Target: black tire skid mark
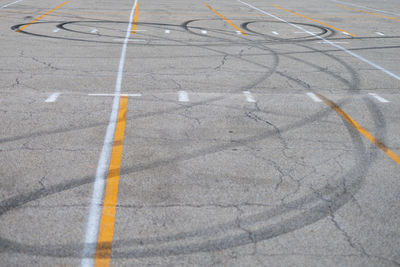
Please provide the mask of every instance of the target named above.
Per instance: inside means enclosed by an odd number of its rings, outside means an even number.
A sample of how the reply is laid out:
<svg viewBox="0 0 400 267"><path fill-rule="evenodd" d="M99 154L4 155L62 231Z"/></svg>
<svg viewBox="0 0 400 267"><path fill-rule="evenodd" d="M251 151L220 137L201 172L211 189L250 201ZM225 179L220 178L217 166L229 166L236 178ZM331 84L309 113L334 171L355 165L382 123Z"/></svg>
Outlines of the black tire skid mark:
<svg viewBox="0 0 400 267"><path fill-rule="evenodd" d="M167 248L163 250L158 249L154 250L155 249L145 251L122 253L115 252L117 253L112 256L121 257L140 257L140 255L147 257L154 255L172 255L175 253L181 254L184 253L192 253L198 251L207 251L214 250L220 248L227 248L232 246L232 240L236 241L234 246L243 244L247 244L251 242L264 240L273 236L276 232L284 233L288 231L292 231L298 229L298 224L293 224L292 220L290 220L282 226L276 226L270 231L265 227L261 229L254 232L253 238L249 238L248 234L242 234L238 236L234 239L232 237L228 237L228 240L223 240L216 244L211 244L212 241L207 241L202 244L195 244L193 248L193 246L180 246L172 248ZM315 222L315 218L318 220L327 216L326 209L327 205L323 205L323 207L317 206L318 208L310 210L312 216L308 216L305 218L311 218L311 222ZM349 199L345 198L343 194L335 191L334 196L339 196L342 198L332 198L336 201L331 202L338 205L330 205L329 211L334 211L338 208L345 204ZM358 160L360 164L367 163L366 167L361 169L365 172L368 168L369 161L365 159L366 152L359 150L356 154L357 157L365 157L361 159L363 160ZM31 199L36 197L40 198L45 196L45 190L41 190L41 191L35 194L31 194L30 197ZM359 134L352 132L351 137L360 139ZM326 190L322 190L322 192L317 192L319 193L310 199L315 199L316 196L320 197L324 192ZM12 241L7 242L3 239L9 248L11 245L15 248ZM305 212L301 215L294 218L296 219L304 219ZM139 171L142 168L137 168L133 167L135 168L130 168L132 172ZM51 193L56 193L56 188L54 188L48 192ZM365 150L362 145L362 141L357 142L361 148ZM118 247L118 241L114 241L114 247ZM356 183L358 186L356 192L361 187L361 183ZM161 164L169 164L169 162L162 161ZM24 202L26 203L26 199L23 201L19 201L19 205ZM309 224L309 220L305 220L305 225ZM358 178L362 178L366 175L359 175ZM8 207L11 207L12 201L10 201ZM89 183L92 181L87 181L88 177L84 180L87 182ZM292 206L297 209L299 208L297 205ZM304 203L305 201L301 199L300 203ZM326 188L330 193L331 188ZM68 187L68 185L64 185L60 187ZM347 188L344 192L350 192ZM325 110L328 114L330 113L329 110ZM357 167L355 172L360 171ZM73 183L69 185L76 184L81 184L79 183ZM154 163L151 167L149 168L154 168ZM252 222L255 220L251 219L249 220ZM344 201L343 205L339 204ZM34 248L35 253L38 251ZM171 240L171 237L166 239ZM287 207L288 203L284 206ZM238 146L236 143L234 146ZM372 156L368 157L372 159ZM123 173L126 173L125 169ZM354 173L355 176L358 173ZM326 203L325 199L323 203ZM183 157L186 159L188 157ZM4 213L3 211L0 215ZM79 180L82 182L83 180ZM14 199L18 199L18 197Z"/></svg>

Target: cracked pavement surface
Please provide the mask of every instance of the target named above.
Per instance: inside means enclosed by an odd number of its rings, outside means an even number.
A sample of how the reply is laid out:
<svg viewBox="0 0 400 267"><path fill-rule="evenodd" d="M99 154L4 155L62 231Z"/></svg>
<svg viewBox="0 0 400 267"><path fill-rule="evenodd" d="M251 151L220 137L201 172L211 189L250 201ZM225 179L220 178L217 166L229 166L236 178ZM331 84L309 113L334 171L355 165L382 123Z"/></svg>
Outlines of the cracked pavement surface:
<svg viewBox="0 0 400 267"><path fill-rule="evenodd" d="M128 97L126 121L111 260L112 266L400 266L400 176L399 165L326 104L314 101L306 93L320 94L330 99L395 153L400 155L400 93L400 81L318 38L322 37L400 76L399 18L400 6L395 0L338 2L332 0L282 1L274 3L258 0L245 2L293 24L287 24L237 1L206 1L248 35L243 35L199 1L165 1L141 0L136 33L128 42L123 75L122 94L142 94ZM77 266L81 263L85 232L96 172L113 103L113 96L96 96L88 94L113 94L123 42L133 2L111 1L72 1L17 33L17 29L62 3L46 0L25 0L6 6L11 2L0 0L0 93L0 266ZM310 20L270 5L275 4L316 20ZM177 101L180 90L188 93L189 101ZM61 93L54 102L44 102L52 93ZM368 94L374 93L390 101L385 104ZM255 101L247 101L243 92L250 92ZM332 28L333 26L358 36L352 37ZM292 25L304 28L317 36L302 31Z"/></svg>

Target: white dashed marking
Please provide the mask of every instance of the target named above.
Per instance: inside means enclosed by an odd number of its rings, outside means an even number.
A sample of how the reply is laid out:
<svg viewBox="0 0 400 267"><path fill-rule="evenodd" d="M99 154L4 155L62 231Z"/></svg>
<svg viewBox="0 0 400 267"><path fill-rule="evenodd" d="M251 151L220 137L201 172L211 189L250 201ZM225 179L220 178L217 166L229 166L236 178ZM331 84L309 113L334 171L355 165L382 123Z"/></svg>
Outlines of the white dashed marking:
<svg viewBox="0 0 400 267"><path fill-rule="evenodd" d="M322 101L318 96L311 92L309 92L305 94L310 97L314 102L322 102Z"/></svg>
<svg viewBox="0 0 400 267"><path fill-rule="evenodd" d="M185 91L179 91L178 94L179 98L179 102L189 102L189 97L187 92Z"/></svg>
<svg viewBox="0 0 400 267"><path fill-rule="evenodd" d="M47 103L55 102L57 99L61 94L60 92L56 92L58 93L54 93L49 96L45 101Z"/></svg>
<svg viewBox="0 0 400 267"><path fill-rule="evenodd" d="M257 102L256 101L250 91L243 91L243 93L246 98L247 102L253 103Z"/></svg>
<svg viewBox="0 0 400 267"><path fill-rule="evenodd" d="M389 101L382 97L381 97L378 95L374 93L370 93L368 94L375 98L379 101L383 103L388 103Z"/></svg>

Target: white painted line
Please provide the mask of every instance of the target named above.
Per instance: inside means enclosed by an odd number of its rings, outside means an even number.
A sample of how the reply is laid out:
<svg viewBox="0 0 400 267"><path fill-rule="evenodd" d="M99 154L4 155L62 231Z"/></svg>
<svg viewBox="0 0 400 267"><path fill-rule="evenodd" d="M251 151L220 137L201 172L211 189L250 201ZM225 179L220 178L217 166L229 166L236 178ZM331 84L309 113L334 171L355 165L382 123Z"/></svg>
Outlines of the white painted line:
<svg viewBox="0 0 400 267"><path fill-rule="evenodd" d="M331 44L331 43L335 44L340 43L344 44L348 44L348 42L332 42L320 41L317 43L322 43Z"/></svg>
<svg viewBox="0 0 400 267"><path fill-rule="evenodd" d="M128 42L146 42L146 40L142 39L130 39L125 42ZM113 39L113 41L117 41L124 42L126 41L125 40L125 39L120 38L117 38Z"/></svg>
<svg viewBox="0 0 400 267"><path fill-rule="evenodd" d="M381 10L376 9L364 6L351 3L342 1L332 0L331 1L338 3L345 4L357 7L371 10L393 15L400 16L400 14L392 12Z"/></svg>
<svg viewBox="0 0 400 267"><path fill-rule="evenodd" d="M381 36L382 36L386 35L380 32L377 32L375 33Z"/></svg>
<svg viewBox="0 0 400 267"><path fill-rule="evenodd" d="M189 97L187 92L185 91L180 91L178 92L179 98L179 102L189 102Z"/></svg>
<svg viewBox="0 0 400 267"><path fill-rule="evenodd" d="M203 34L207 34L207 31L205 30L201 30L202 35Z"/></svg>
<svg viewBox="0 0 400 267"><path fill-rule="evenodd" d="M49 96L45 101L47 103L55 102L57 99L61 94L60 92L56 92L58 93L54 93Z"/></svg>
<svg viewBox="0 0 400 267"><path fill-rule="evenodd" d="M59 31L61 29L57 28L52 31L55 33Z"/></svg>
<svg viewBox="0 0 400 267"><path fill-rule="evenodd" d="M105 185L113 142L113 138L117 123L121 89L123 77L124 64L128 42L131 32L132 24L134 13L138 0L135 1L131 10L129 21L124 42L122 48L119 64L117 77L114 91L116 95L113 100L112 110L107 128L101 153L99 159L93 186L93 190L88 219L85 232L84 243L82 254L81 265L83 267L92 267L94 264L94 258L96 251L97 242L99 230L99 224L101 215Z"/></svg>
<svg viewBox="0 0 400 267"><path fill-rule="evenodd" d="M93 33L97 33L99 31L96 29L94 29L90 32Z"/></svg>
<svg viewBox="0 0 400 267"><path fill-rule="evenodd" d="M253 103L257 102L256 101L252 95L250 91L243 91L244 96L245 95L247 102Z"/></svg>
<svg viewBox="0 0 400 267"><path fill-rule="evenodd" d="M275 31L272 31L273 34L278 35L279 35L279 33Z"/></svg>
<svg viewBox="0 0 400 267"><path fill-rule="evenodd" d="M10 3L0 7L0 9L3 9L7 7L22 1L24 0L17 0L17 1Z"/></svg>
<svg viewBox="0 0 400 267"><path fill-rule="evenodd" d="M237 31L235 32L239 35L243 34L241 33L243 32Z"/></svg>
<svg viewBox="0 0 400 267"><path fill-rule="evenodd" d="M305 94L310 97L314 102L322 102L322 100L317 96L313 93L312 92L309 92Z"/></svg>
<svg viewBox="0 0 400 267"><path fill-rule="evenodd" d="M379 101L383 103L386 103L391 102L386 99L382 97L381 97L378 95L374 93L370 93L368 94L375 98Z"/></svg>
<svg viewBox="0 0 400 267"><path fill-rule="evenodd" d="M286 23L296 28L314 36L319 39L325 41L331 45L347 53L360 60L377 69L398 80L400 80L400 76L396 74L395 74L381 66L377 64L376 64L369 60L345 48L326 39L318 35L312 33L302 27L295 24L289 22L281 18L271 14L265 11L260 9L240 0L236 0L239 2L262 13L274 18L278 20Z"/></svg>
<svg viewBox="0 0 400 267"><path fill-rule="evenodd" d="M170 30L165 30L165 33L168 34L170 33Z"/></svg>
<svg viewBox="0 0 400 267"><path fill-rule="evenodd" d="M120 96L135 97L139 97L143 95L141 94L104 94L98 93L100 94L88 94L88 96Z"/></svg>

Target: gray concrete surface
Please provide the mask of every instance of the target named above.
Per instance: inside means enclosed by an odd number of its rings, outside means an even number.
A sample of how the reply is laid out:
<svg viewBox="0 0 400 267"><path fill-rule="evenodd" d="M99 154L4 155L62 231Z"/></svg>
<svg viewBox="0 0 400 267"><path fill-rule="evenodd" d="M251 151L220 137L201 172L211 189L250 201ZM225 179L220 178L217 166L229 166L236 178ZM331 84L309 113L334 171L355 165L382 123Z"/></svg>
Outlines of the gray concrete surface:
<svg viewBox="0 0 400 267"><path fill-rule="evenodd" d="M393 160L323 102L315 102L307 93L321 94L332 101L395 153L400 155L400 93L400 63L400 5L396 0L380 1L286 0L277 2L250 0L244 2L291 23L286 23L235 0L207 1L209 5L248 35L243 35L199 1L166 1L140 0L137 30L128 43L123 75L122 93L142 96L129 96L111 261L112 266L400 266L400 163ZM96 171L112 107L113 96L93 96L88 94L113 94L126 30L133 1L72 1L19 32L14 31L64 2L46 0L13 2L0 0L0 21L0 266L80 266L85 234ZM179 101L179 91L187 91L188 102ZM51 94L61 93L54 102L44 102ZM352 55L348 51L370 61L374 66ZM338 29L358 36L352 38ZM301 31L297 26L317 35ZM290 13L271 4L297 13Z"/></svg>

